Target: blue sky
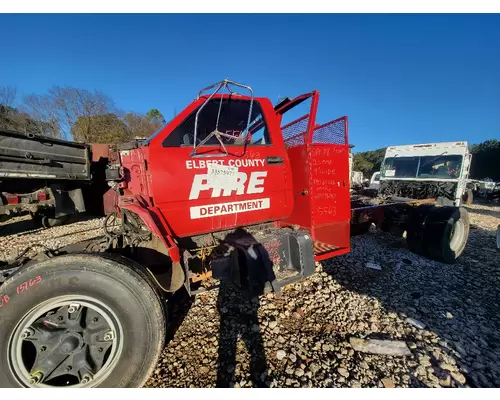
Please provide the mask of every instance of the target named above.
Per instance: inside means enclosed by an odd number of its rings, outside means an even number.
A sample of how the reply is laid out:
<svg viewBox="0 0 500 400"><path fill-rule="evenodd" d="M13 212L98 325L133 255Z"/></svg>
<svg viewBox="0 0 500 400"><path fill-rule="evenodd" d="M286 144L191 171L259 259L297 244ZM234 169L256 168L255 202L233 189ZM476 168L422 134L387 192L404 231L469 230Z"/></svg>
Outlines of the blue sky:
<svg viewBox="0 0 500 400"><path fill-rule="evenodd" d="M274 104L279 96L293 96L316 89L321 92L318 119L319 124L346 114L349 118L350 142L360 151L400 144L463 140L475 143L492 138L500 138L500 15L214 15L5 15L0 15L0 35L2 42L0 65L0 85L16 86L20 94L43 93L53 85L66 85L101 90L109 94L121 109L145 112L153 107L160 109L168 119L191 101L199 89L226 77L252 86L257 95L270 97Z"/></svg>

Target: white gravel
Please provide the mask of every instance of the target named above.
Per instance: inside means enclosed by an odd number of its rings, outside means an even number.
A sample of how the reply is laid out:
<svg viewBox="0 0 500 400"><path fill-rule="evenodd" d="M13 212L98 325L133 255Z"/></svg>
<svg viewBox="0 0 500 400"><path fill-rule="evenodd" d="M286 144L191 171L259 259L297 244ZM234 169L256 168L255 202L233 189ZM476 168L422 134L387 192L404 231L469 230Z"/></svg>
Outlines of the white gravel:
<svg viewBox="0 0 500 400"><path fill-rule="evenodd" d="M458 263L450 266L425 259L408 252L404 240L379 232L353 238L351 253L317 264L316 273L306 280L289 287L279 296L270 294L254 301L241 299L239 294L230 290L209 292L189 301L179 292L170 303L171 319L169 339L161 360L146 386L153 387L214 387L218 381L237 387L250 387L256 384L277 387L500 387L500 251L495 248L495 230L500 222L500 206L474 205L468 208L472 226L469 242ZM29 218L22 218L0 226L0 258L4 259L28 245L38 242L52 248L98 235L102 220L89 220L51 229L20 232L30 226ZM352 337L405 341L411 351L411 356L372 355L354 350L349 341ZM380 265L382 270L366 268L368 262ZM237 343L235 354L231 355L232 343ZM87 231L62 236L75 231Z"/></svg>

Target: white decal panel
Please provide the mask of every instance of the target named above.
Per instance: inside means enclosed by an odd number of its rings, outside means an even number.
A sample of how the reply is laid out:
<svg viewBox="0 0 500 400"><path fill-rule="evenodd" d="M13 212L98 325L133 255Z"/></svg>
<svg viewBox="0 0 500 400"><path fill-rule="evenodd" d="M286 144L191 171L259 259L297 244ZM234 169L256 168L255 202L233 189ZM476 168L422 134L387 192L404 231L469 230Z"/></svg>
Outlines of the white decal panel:
<svg viewBox="0 0 500 400"><path fill-rule="evenodd" d="M257 199L224 203L207 205L192 207L190 209L190 215L191 219L196 219L231 214L267 209L270 209L270 198L260 198L262 199Z"/></svg>
<svg viewBox="0 0 500 400"><path fill-rule="evenodd" d="M215 186L228 187L233 186L236 184L238 176L238 168L233 166L229 166L217 164L209 164L207 173L208 177L208 184Z"/></svg>
<svg viewBox="0 0 500 400"><path fill-rule="evenodd" d="M205 170L194 174L188 200L206 199L207 203L212 199L222 198L223 203L202 205L190 207L190 219L206 218L244 212L255 212L270 208L270 197L247 200L231 201L248 195L263 194L268 171L261 168L265 166L265 159L235 159L213 160L186 160L186 169ZM243 168L256 168L261 170L242 171Z"/></svg>
<svg viewBox="0 0 500 400"><path fill-rule="evenodd" d="M255 194L264 192L264 179L267 175L267 171L254 171L247 175L247 173L238 171L232 172L227 171L222 174L211 175L209 174L198 174L194 176L189 197L189 200L198 199L203 192L210 191L210 198L226 197L234 195L240 196L247 194Z"/></svg>

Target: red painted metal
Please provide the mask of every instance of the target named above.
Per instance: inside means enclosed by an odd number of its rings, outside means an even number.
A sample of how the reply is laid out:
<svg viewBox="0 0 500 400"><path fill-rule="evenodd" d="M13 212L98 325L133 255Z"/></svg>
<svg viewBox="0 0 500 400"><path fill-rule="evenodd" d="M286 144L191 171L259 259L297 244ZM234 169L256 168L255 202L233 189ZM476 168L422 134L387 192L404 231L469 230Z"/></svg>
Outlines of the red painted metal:
<svg viewBox="0 0 500 400"><path fill-rule="evenodd" d="M323 259L349 252L350 234L349 230L350 212L347 116L322 125L316 125L316 113L320 92L314 91L297 97L275 110L268 98L255 98L254 102L260 106L266 122L271 144L264 145L228 146L228 155L222 155L218 146L204 146L203 153L210 153L211 157L192 157L193 146L164 147L164 142L181 123L194 113L206 101L207 95L195 100L152 138L148 145L120 152L121 169L125 178L121 185L124 192L118 205L139 215L151 231L161 237L176 263L180 260L175 238L189 236L274 221L277 226L298 226L310 232L315 244L316 259ZM216 188L208 175L209 165L214 164L237 167L238 181L240 185ZM308 114L280 128L281 116L307 99L312 99ZM215 95L214 99L225 98L229 95ZM238 99L250 101L250 97L238 96ZM274 162L279 157L283 162Z"/></svg>
<svg viewBox="0 0 500 400"><path fill-rule="evenodd" d="M102 159L107 159L109 158L110 150L110 145L108 144L91 144L92 161L94 162L98 162Z"/></svg>
<svg viewBox="0 0 500 400"><path fill-rule="evenodd" d="M325 254L332 256L350 250L350 198L348 156L349 158L347 117L343 117L321 125L315 125L319 96L319 92L315 91L308 95L311 99L311 107L309 113L282 127L289 157L292 162L292 172L295 200L295 206L290 217L280 222L280 226L296 225L310 232L315 244L315 254L321 254L320 247L329 248Z"/></svg>
<svg viewBox="0 0 500 400"><path fill-rule="evenodd" d="M347 247L345 248L335 249L333 250L320 253L315 252L315 256L314 259L315 261L319 261L331 258L345 254L349 253L351 248Z"/></svg>
<svg viewBox="0 0 500 400"><path fill-rule="evenodd" d="M107 215L111 214L116 211L117 204L117 200L118 200L116 191L110 188L110 189L105 192L103 196L103 211L105 215Z"/></svg>
<svg viewBox="0 0 500 400"><path fill-rule="evenodd" d="M193 158L189 156L193 149L189 146L162 147L163 141L180 123L203 103L203 99L195 101L162 130L149 144L149 163L148 174L151 180L151 191L154 204L169 223L176 236L183 237L287 218L293 208L290 161L284 147L283 139L273 106L267 98L255 98L254 102L259 104L267 124L271 145L232 146L228 147L229 155L206 158ZM196 191L196 183L206 185L207 161L211 163L215 162L228 166L238 166L238 173L244 173L244 192L233 191L228 196L218 195L212 189ZM257 202L248 204L254 209L251 211L220 215L213 215L201 218L196 213L201 212L214 213L222 207L232 206L237 202ZM283 164L268 164L267 157L282 157ZM249 193L251 182L261 182L256 189L256 193ZM216 153L219 148L215 146L208 146L202 150ZM242 96L238 99L250 100L250 98ZM265 207L257 210L254 205Z"/></svg>

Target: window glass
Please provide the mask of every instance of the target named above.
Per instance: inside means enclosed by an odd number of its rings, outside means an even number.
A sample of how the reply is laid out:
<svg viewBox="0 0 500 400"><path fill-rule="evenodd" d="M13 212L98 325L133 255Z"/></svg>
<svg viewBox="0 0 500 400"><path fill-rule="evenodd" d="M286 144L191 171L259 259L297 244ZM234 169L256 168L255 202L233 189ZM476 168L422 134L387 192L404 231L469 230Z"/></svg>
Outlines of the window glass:
<svg viewBox="0 0 500 400"><path fill-rule="evenodd" d="M209 100L198 115L196 144L200 143L209 136L216 129L218 117L219 118L218 129L221 132L232 136L230 137L220 137L225 146L239 145L243 145L247 136L247 129L250 101L231 98L224 98L221 106L221 98ZM163 147L193 146L194 142L195 120L198 108L177 127L171 133L163 142ZM270 140L267 125L263 117L260 105L257 101L253 101L250 129L251 137L248 144L255 145L263 145L270 144ZM214 135L204 144L208 146L220 145L218 140Z"/></svg>
<svg viewBox="0 0 500 400"><path fill-rule="evenodd" d="M390 158L386 158L382 167L381 176L389 178L415 178L417 174L418 162L418 157L392 157Z"/></svg>
<svg viewBox="0 0 500 400"><path fill-rule="evenodd" d="M463 157L460 155L444 155L440 156L403 157L394 157L386 158L382 166L381 175L386 178L425 178L448 179L455 179L459 177L461 170Z"/></svg>
<svg viewBox="0 0 500 400"><path fill-rule="evenodd" d="M444 156L429 156L421 157L418 178L428 178L451 179L458 178L460 174L462 163L462 155L448 155Z"/></svg>

